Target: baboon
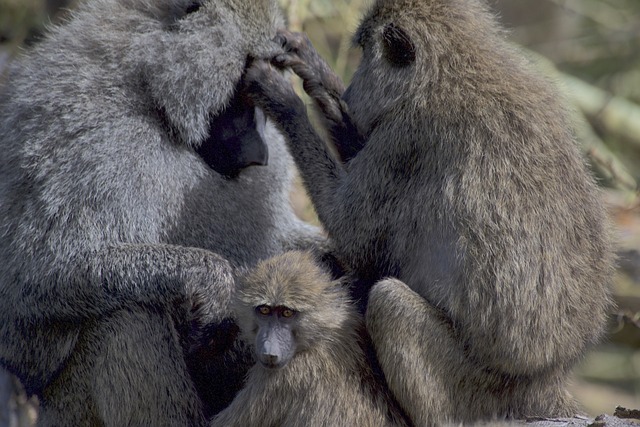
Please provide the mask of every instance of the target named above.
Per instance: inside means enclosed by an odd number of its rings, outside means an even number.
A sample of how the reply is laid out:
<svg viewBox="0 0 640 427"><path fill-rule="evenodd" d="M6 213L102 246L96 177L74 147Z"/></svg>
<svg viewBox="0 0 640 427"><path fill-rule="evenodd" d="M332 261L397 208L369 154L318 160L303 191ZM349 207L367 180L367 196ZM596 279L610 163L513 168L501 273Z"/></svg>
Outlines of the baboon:
<svg viewBox="0 0 640 427"><path fill-rule="evenodd" d="M245 386L230 405L213 419L211 426L311 426L365 426L406 425L404 416L384 385L373 371L367 357L367 344L363 318L349 299L348 290L339 280L333 282L329 273L323 270L309 252L291 251L261 262L240 281L233 307L243 337L253 350L256 363L249 371Z"/></svg>
<svg viewBox="0 0 640 427"><path fill-rule="evenodd" d="M362 61L345 93L304 36L283 32L278 36L288 53L274 57L272 62L256 61L248 71L245 80L254 100L282 129L319 217L335 247L336 255L358 274L361 284L371 284L365 322L391 391L416 425L531 416L570 416L578 409L565 387L570 370L603 333L610 296L613 257L609 225L596 186L580 154L558 94L505 39L487 6L479 0L376 0L355 33L355 42L363 49ZM348 154L348 159L335 158L309 122L305 107L277 68L289 66L304 79L304 85L323 113L340 152Z"/></svg>
<svg viewBox="0 0 640 427"><path fill-rule="evenodd" d="M45 38L11 64L0 102L0 364L19 376L30 393L40 396L40 425L203 425L208 411L216 412L197 396L188 355L194 337L221 324L219 341L211 345L223 361L246 359L227 321L235 271L286 250L320 243L317 230L298 221L288 203L292 162L281 135L241 94L241 78L250 59L272 55L281 49L272 41L282 21L276 0L87 0L62 24L50 29ZM225 406L241 386L244 372L239 367L235 377L221 385L213 405Z"/></svg>

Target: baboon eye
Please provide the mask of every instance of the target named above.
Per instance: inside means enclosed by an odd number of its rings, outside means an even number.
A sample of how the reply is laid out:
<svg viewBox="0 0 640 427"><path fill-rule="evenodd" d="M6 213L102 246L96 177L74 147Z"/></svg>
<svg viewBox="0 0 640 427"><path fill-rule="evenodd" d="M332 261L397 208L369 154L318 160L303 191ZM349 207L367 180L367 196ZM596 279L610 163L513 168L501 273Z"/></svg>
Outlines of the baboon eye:
<svg viewBox="0 0 640 427"><path fill-rule="evenodd" d="M384 28L383 35L383 49L385 58L393 65L401 67L407 66L414 62L416 58L416 54L415 47L409 36L405 31L393 24L389 24Z"/></svg>
<svg viewBox="0 0 640 427"><path fill-rule="evenodd" d="M294 316L296 312L293 310L288 308L284 308L282 311L282 317L286 318L290 318Z"/></svg>
<svg viewBox="0 0 640 427"><path fill-rule="evenodd" d="M190 14L196 12L200 9L202 5L200 2L196 1L192 2L186 7L185 14Z"/></svg>
<svg viewBox="0 0 640 427"><path fill-rule="evenodd" d="M258 314L266 316L271 314L272 311L271 307L264 305L256 307L256 311Z"/></svg>

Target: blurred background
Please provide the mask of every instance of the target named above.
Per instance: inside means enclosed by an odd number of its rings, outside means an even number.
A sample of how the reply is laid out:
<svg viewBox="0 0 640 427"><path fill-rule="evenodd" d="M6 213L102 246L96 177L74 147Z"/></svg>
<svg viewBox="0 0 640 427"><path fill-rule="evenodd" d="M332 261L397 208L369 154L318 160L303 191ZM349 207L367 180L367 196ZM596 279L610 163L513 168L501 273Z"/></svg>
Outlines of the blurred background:
<svg viewBox="0 0 640 427"><path fill-rule="evenodd" d="M606 342L588 356L576 371L573 391L589 415L612 413L617 405L640 410L640 205L637 183L640 178L640 0L487 0L508 32L508 37L546 73L558 83L559 95L565 97L572 110L577 133L586 156L603 190L603 203L608 207L615 222L619 246L619 267L616 277L615 297L619 307L611 314L610 333ZM370 0L280 0L291 30L308 32L315 46L347 84L359 60L359 52L351 47L351 37ZM10 59L38 41L46 27L60 21L78 0L0 0L0 74ZM298 185L292 196L292 201L301 216L312 223L317 221L306 196ZM23 395L18 404L29 408Z"/></svg>

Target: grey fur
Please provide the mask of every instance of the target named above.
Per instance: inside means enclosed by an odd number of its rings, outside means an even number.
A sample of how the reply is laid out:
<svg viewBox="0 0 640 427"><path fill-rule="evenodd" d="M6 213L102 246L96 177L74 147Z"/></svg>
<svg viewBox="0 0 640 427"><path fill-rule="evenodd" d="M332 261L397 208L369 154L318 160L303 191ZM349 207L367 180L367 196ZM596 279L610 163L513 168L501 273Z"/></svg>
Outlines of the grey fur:
<svg viewBox="0 0 640 427"><path fill-rule="evenodd" d="M384 386L376 378L365 353L366 339L363 319L349 299L347 289L338 281L332 281L328 273L322 270L308 252L291 251L262 262L242 280L235 300L234 311L245 341L256 351L260 343L255 340L264 324L256 309L265 306L273 310L290 309L295 315L285 322L291 329L294 341L293 356L287 364L278 369L269 369L258 363L249 371L245 388L240 391L231 405L213 419L211 427L279 426L284 427L306 426L347 427L355 426L372 427L398 425L406 425L402 414Z"/></svg>
<svg viewBox="0 0 640 427"><path fill-rule="evenodd" d="M0 352L0 363L20 376L30 392L40 395L40 425L202 425L202 405L186 370L184 352L189 325L215 324L231 314L228 306L236 270L293 247L307 246L319 240L316 230L297 220L289 205L291 159L277 130L268 122L265 133L271 156L269 166L245 169L235 180L224 179L209 168L193 150L210 134L209 118L222 112L239 83L248 58L271 55L279 49L271 41L282 21L275 1L202 0L200 10L185 15L192 0L88 0L62 25L51 29L45 39L12 64L0 100Z"/></svg>
<svg viewBox="0 0 640 427"><path fill-rule="evenodd" d="M480 0L378 0L366 15L354 39L363 46L363 60L341 100L334 83L303 36L282 33L281 40L289 53L273 60L281 66L291 66L324 113L335 141L355 157L344 164L332 156L307 119L304 106L278 71L266 62L257 62L248 72L248 84L255 100L288 136L290 148L321 221L336 247L336 255L369 283L392 276L371 288L365 322L391 390L417 426L511 417L573 415L578 408L566 389L568 372L603 335L610 298L613 258L609 226L595 183L582 159L557 91L504 40L498 25ZM346 122L357 130L344 139L339 131Z"/></svg>

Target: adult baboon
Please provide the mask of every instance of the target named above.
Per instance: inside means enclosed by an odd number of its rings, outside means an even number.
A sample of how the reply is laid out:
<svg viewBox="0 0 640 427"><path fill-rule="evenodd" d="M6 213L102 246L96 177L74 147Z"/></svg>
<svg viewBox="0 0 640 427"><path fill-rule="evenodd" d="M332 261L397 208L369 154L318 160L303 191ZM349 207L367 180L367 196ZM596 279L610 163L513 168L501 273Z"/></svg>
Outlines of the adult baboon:
<svg viewBox="0 0 640 427"><path fill-rule="evenodd" d="M253 349L256 365L250 369L245 386L230 405L212 420L212 426L364 426L405 425L404 417L383 383L374 373L366 356L367 340L363 319L349 299L348 290L338 281L332 281L329 273L322 270L309 252L291 251L262 262L241 281L235 300L234 311L244 339Z"/></svg>
<svg viewBox="0 0 640 427"><path fill-rule="evenodd" d="M302 35L280 34L288 54L274 58L277 65L290 67L304 79L305 87L322 108L340 151L353 158L344 164L333 157L311 126L302 103L279 72L269 62L257 61L246 75L254 99L288 136L291 150L321 220L336 247L336 254L369 283L391 276L400 280L385 280L371 288L365 321L391 390L417 426L506 417L573 415L577 407L565 387L569 370L603 334L612 269L611 237L596 187L582 159L556 92L504 39L493 17L480 0L377 0L362 22L354 39L363 49L363 59L342 99L339 85Z"/></svg>
<svg viewBox="0 0 640 427"><path fill-rule="evenodd" d="M276 128L248 104L238 89L248 59L262 57L280 49L271 41L282 22L275 0L88 0L62 25L51 29L45 39L12 65L0 101L0 358L0 363L21 378L29 392L40 396L40 425L199 425L204 422L203 407L194 390L184 355L192 336L228 317L234 270L290 248L313 243L317 231L298 222L288 204L291 159ZM218 406L231 400L236 390L230 384L221 384ZM250 165L266 163L267 147L271 154L268 166L245 168ZM217 352L225 349L221 343L213 343ZM231 335L224 343L236 348ZM234 385L241 386L241 371Z"/></svg>

